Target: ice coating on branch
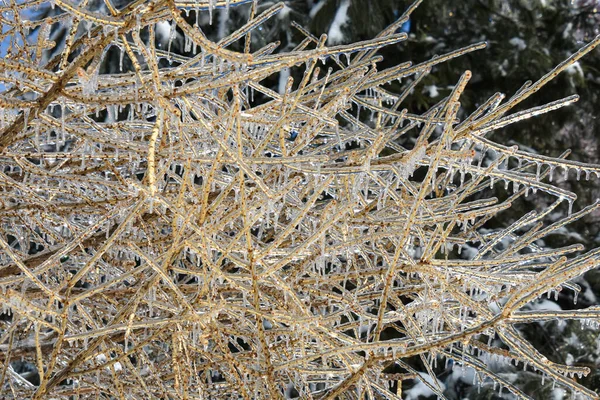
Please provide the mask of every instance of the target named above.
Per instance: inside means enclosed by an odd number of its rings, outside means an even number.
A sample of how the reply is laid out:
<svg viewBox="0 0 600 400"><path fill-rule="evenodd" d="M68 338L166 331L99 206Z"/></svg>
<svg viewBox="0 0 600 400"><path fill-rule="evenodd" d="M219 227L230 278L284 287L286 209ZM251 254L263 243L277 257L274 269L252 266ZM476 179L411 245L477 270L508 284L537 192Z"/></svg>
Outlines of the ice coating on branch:
<svg viewBox="0 0 600 400"><path fill-rule="evenodd" d="M202 398L363 397L367 392L392 399L411 380L404 397L421 394L443 396L444 386L434 375L444 365L479 385L525 398L520 383L509 379L495 367L524 369L568 392L595 398L595 393L570 378L590 373L588 367L552 363L518 334L515 325L557 319L579 319L586 328L598 325L598 308L568 311L529 306L543 296L582 289L570 281L598 265L600 252L573 245L555 249L542 246L541 240L600 207L575 204L576 195L552 183L555 170L567 179L598 178L600 166L537 154L493 141L493 131L575 103L576 95L518 112L512 110L557 74L575 68L579 59L600 43L599 38L513 97L494 95L470 115L461 108L461 96L472 75L469 70L440 96L422 82L437 64L486 47L481 42L419 63L383 68L378 49L406 41L395 25L371 40L340 46L351 2L342 1L326 42L303 30L306 40L290 52L274 53L276 45L256 49L250 36L285 6L261 7L243 26L214 44L192 19L216 13L223 34L228 8L252 6L245 0L167 2L162 9L141 1L117 10L90 11L88 4L59 0L60 14L88 30L66 39L63 52L45 66L16 56L18 48L1 61L5 81L22 83L17 90L3 92L0 110L0 227L0 337L0 362L17 357L30 369L44 373L38 386L8 367L0 396L47 399L65 394L93 399L99 388L115 396L135 399L196 396ZM505 221L502 213L523 195L550 198L550 206L495 229L485 229L490 218ZM405 109L406 97L424 90L440 102L426 111ZM3 32L18 32L33 3L19 2L1 12L21 11ZM111 47L119 51L119 72L99 73Z"/></svg>

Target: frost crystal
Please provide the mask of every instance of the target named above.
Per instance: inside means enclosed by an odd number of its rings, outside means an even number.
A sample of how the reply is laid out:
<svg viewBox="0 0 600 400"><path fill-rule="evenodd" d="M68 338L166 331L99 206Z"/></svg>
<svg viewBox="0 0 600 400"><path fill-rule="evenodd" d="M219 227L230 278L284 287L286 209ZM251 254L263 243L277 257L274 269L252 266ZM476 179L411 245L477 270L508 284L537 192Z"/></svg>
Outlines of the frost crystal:
<svg viewBox="0 0 600 400"><path fill-rule="evenodd" d="M562 71L576 68L578 60L600 43L598 37L535 83L528 83L506 101L496 94L469 115L459 101L472 73L466 71L446 98L422 114L401 107L435 65L486 46L478 43L422 62L381 69L378 49L405 41L406 33L397 33L417 4L374 39L348 45L326 46L327 38L310 36L290 52L273 54L276 45L254 50L249 35L285 7L279 3L257 15L254 3L249 22L214 44L192 20L233 6L250 7L247 0L133 2L118 10L109 1L100 12L84 2L54 0L55 13L41 21L27 20L40 2L22 1L1 7L8 54L2 61L0 160L0 298L1 396L21 398L249 398L398 398L404 380L416 381L409 397L423 391L443 397L444 388L433 371L444 364L467 370L472 381L527 399L518 384L490 367L495 362L528 368L566 392L597 398L597 394L571 377L589 373L589 368L552 363L522 337L514 325L554 319L580 319L584 326L598 326L599 308L570 311L523 308L545 294L580 289L568 281L599 265L600 249L583 252L581 244L550 250L535 243L600 206L598 202L572 211L576 195L552 184L552 171L600 176L600 166L534 154L490 140L492 131L576 102L576 95L517 113L513 109ZM486 230L483 225L522 196L534 193L556 199L548 209L529 213L502 230ZM61 53L44 63L45 42L29 43L21 26L58 23L73 22ZM118 73L98 73L109 47L116 47L124 59ZM38 372L39 382L28 381L9 364L18 358ZM510 191L504 200L489 196L487 188L499 182ZM170 43L182 37L187 56L174 54ZM562 208L570 210L562 220L547 218ZM330 32L337 42L344 14ZM269 76L279 81L278 90L265 86Z"/></svg>

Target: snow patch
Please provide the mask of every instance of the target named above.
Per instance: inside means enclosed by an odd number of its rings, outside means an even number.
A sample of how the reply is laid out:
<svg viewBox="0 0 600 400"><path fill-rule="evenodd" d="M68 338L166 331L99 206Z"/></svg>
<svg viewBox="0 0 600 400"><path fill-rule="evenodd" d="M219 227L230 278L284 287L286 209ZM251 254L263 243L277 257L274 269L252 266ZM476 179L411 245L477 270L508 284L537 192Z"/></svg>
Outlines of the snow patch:
<svg viewBox="0 0 600 400"><path fill-rule="evenodd" d="M554 388L552 391L551 396L551 400L563 400L566 396L566 390L561 388Z"/></svg>
<svg viewBox="0 0 600 400"><path fill-rule="evenodd" d="M418 381L416 385L410 389L404 392L406 396L405 399L408 400L418 400L420 396L428 397L435 394L424 382L426 382L435 387L435 384L432 377L430 375L420 372L419 373ZM443 392L447 388L441 381L436 378L437 383Z"/></svg>
<svg viewBox="0 0 600 400"><path fill-rule="evenodd" d="M427 93L430 98L435 98L439 96L439 92L437 86L435 85L430 85L424 87L423 93Z"/></svg>
<svg viewBox="0 0 600 400"><path fill-rule="evenodd" d="M575 360L574 356L570 353L568 353L565 360L565 364L569 366L571 366L573 365Z"/></svg>
<svg viewBox="0 0 600 400"><path fill-rule="evenodd" d="M446 383L452 382L453 384L456 382L462 382L467 385L472 385L475 380L475 371L473 368L460 366L458 367L454 367L450 376L450 378Z"/></svg>
<svg viewBox="0 0 600 400"><path fill-rule="evenodd" d="M318 12L319 12L326 2L324 1L320 1L313 6L309 12L309 16L312 20L315 17Z"/></svg>
<svg viewBox="0 0 600 400"><path fill-rule="evenodd" d="M291 11L291 8L286 5L284 5L284 6L279 13L278 16L279 19L282 20L286 19L289 15ZM313 7L314 8L317 6Z"/></svg>
<svg viewBox="0 0 600 400"><path fill-rule="evenodd" d="M163 46L167 44L169 39L171 30L171 26L169 22L165 21L161 21L156 24L155 29L155 35L161 45Z"/></svg>
<svg viewBox="0 0 600 400"><path fill-rule="evenodd" d="M566 26L562 34L563 39L567 39L571 34L573 27L573 25L570 21Z"/></svg>
<svg viewBox="0 0 600 400"><path fill-rule="evenodd" d="M569 66L566 70L566 72L570 75L578 75L582 77L584 76L584 75L583 71L579 62L577 61Z"/></svg>
<svg viewBox="0 0 600 400"><path fill-rule="evenodd" d="M598 304L598 299L589 283L584 279L578 279L577 281L582 287L582 297L588 302L592 304Z"/></svg>
<svg viewBox="0 0 600 400"><path fill-rule="evenodd" d="M513 38L509 40L509 42L511 45L516 47L521 51L527 48L527 46L524 40L520 38L516 37L513 37Z"/></svg>
<svg viewBox="0 0 600 400"><path fill-rule="evenodd" d="M287 84L288 79L290 76L290 72L289 68L285 68L280 71L280 73L278 85L278 93L284 95Z"/></svg>
<svg viewBox="0 0 600 400"><path fill-rule="evenodd" d="M506 75L507 77L507 70L509 66L508 60L506 59L498 66L501 76L505 77Z"/></svg>
<svg viewBox="0 0 600 400"><path fill-rule="evenodd" d="M554 230L552 233L565 236L570 239L574 239L579 242L585 242L585 238L580 234L576 232L568 230L566 227L561 227L561 228ZM562 217L562 214L559 215Z"/></svg>
<svg viewBox="0 0 600 400"><path fill-rule="evenodd" d="M530 304L531 309L535 310L554 311L559 311L563 309L556 303L552 301L544 299L538 302Z"/></svg>
<svg viewBox="0 0 600 400"><path fill-rule="evenodd" d="M467 244L463 244L461 250L461 255L463 259L472 260L474 259L476 255L478 255L479 252L477 248L469 245Z"/></svg>
<svg viewBox="0 0 600 400"><path fill-rule="evenodd" d="M539 301L528 304L528 308L532 310L549 311L558 311L562 310L559 304L553 301L546 299L537 299ZM560 334L563 332L567 325L566 321L560 319L556 321L556 328ZM537 323L542 326L548 325L549 321L543 321Z"/></svg>
<svg viewBox="0 0 600 400"><path fill-rule="evenodd" d="M350 5L350 0L343 0L340 5L337 11L328 33L328 44L338 44L343 42L344 38L342 31L342 26L348 22L348 17L347 13Z"/></svg>

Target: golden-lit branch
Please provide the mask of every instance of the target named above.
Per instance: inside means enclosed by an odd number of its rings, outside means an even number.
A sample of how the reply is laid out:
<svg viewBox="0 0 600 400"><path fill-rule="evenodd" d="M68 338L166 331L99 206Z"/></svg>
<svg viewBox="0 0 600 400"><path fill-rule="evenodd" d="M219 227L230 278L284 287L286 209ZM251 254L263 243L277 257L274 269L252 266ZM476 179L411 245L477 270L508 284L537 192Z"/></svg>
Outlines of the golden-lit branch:
<svg viewBox="0 0 600 400"><path fill-rule="evenodd" d="M404 44L406 34L396 32L420 1L374 39L333 47L297 25L304 38L291 52L275 53L278 42L255 50L250 36L285 7L277 3L261 13L251 0L136 1L122 9L105 0L106 13L83 1L55 0L56 14L39 21L26 19L43 1L13 2L0 8L4 34L11 37L8 55L1 62L0 120L0 350L0 397L37 398L273 398L298 396L302 398L401 398L402 382L435 374L438 359L473 369L479 385L500 385L522 399L526 390L489 367L493 357L531 366L567 391L597 399L597 395L573 379L573 374L587 374L589 369L550 362L517 333L516 324L571 318L595 326L600 318L599 309L561 311L526 308L546 292L581 289L569 281L600 264L600 250L580 254L582 244L547 249L535 242L599 208L600 202L572 211L575 194L552 183L554 170L599 176L600 166L534 154L493 141L493 131L574 103L572 96L523 111L506 114L600 43L598 37L535 83L528 82L505 102L502 93L493 95L471 114L460 105L471 74L467 70L448 96L422 114L403 105L435 65L486 47L480 42L417 64L408 62L382 70L379 48ZM212 42L193 21L197 14L234 6L245 10L249 21L218 42ZM499 230L484 230L486 222L508 210L521 195L555 198L544 211L528 213ZM61 53L46 61L49 26L69 22ZM11 367L17 358L38 372L40 382L27 380ZM117 73L105 73L108 50L114 48L125 61ZM514 193L499 200L486 189L500 182ZM187 51L173 55L171 41L182 34ZM435 393L444 395L435 377L422 383ZM38 40L28 42L24 26L40 29ZM280 93L266 79L282 73ZM158 32L167 25L171 31L167 47Z"/></svg>

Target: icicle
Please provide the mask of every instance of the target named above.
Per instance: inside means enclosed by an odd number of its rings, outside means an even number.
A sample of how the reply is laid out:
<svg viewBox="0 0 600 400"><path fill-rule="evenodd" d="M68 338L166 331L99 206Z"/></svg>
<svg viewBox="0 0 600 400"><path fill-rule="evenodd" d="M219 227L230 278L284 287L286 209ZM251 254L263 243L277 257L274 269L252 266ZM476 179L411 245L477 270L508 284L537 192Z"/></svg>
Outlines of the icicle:
<svg viewBox="0 0 600 400"><path fill-rule="evenodd" d="M190 37L186 34L184 34L184 52L190 52L191 50L191 45L192 41Z"/></svg>
<svg viewBox="0 0 600 400"><path fill-rule="evenodd" d="M60 135L61 133L61 138L58 142L59 147L62 143L64 143L65 135L65 118L66 108L64 103L61 103L61 130Z"/></svg>
<svg viewBox="0 0 600 400"><path fill-rule="evenodd" d="M28 125L29 116L30 112L30 108L29 110L28 108L23 110L24 120L23 130L27 129Z"/></svg>
<svg viewBox="0 0 600 400"><path fill-rule="evenodd" d="M346 59L348 65L350 65L351 61L351 54L349 52L345 52L344 55Z"/></svg>
<svg viewBox="0 0 600 400"><path fill-rule="evenodd" d="M480 149L480 154L477 165L479 167L483 166L482 165L483 160L485 157L485 153L486 155L487 150L485 146L482 146L481 151Z"/></svg>
<svg viewBox="0 0 600 400"><path fill-rule="evenodd" d="M573 202L572 200L568 200L569 207L568 208L568 216L571 216L573 207Z"/></svg>
<svg viewBox="0 0 600 400"><path fill-rule="evenodd" d="M169 36L167 50L167 58L170 63L171 59L171 53L170 55L171 50L171 46L173 41L176 37L176 25L175 21L172 21L171 23Z"/></svg>
<svg viewBox="0 0 600 400"><path fill-rule="evenodd" d="M119 63L119 71L122 72L123 72L123 65L125 50L124 48L118 47L120 48Z"/></svg>

